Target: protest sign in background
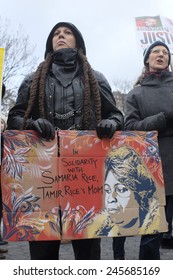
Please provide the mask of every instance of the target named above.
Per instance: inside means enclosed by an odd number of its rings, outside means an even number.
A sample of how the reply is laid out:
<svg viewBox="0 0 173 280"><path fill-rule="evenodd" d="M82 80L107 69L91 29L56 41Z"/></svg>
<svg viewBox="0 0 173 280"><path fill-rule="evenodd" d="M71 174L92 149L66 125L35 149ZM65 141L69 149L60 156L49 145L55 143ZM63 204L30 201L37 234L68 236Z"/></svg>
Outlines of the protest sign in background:
<svg viewBox="0 0 173 280"><path fill-rule="evenodd" d="M143 53L146 48L151 44L158 40L164 42L169 48L171 53L171 57L170 66L172 71L173 69L173 19L157 15L158 16L146 16L136 17L135 20L135 24L136 34L138 46L140 50Z"/></svg>
<svg viewBox="0 0 173 280"><path fill-rule="evenodd" d="M138 45L141 50L144 51L144 49L154 42L158 40L162 41L162 42L166 43L172 54L173 52L173 19L171 19L161 16L157 15L159 16L148 16L136 17L135 20L135 24L137 39Z"/></svg>

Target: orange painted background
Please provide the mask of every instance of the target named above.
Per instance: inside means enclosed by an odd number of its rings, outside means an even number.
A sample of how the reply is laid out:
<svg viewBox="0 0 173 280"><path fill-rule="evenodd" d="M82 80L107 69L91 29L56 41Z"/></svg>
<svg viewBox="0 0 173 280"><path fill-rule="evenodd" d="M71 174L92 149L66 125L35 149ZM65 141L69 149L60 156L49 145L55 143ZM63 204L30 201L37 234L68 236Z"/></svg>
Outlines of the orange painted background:
<svg viewBox="0 0 173 280"><path fill-rule="evenodd" d="M164 210L165 200L164 186L161 162L159 155L156 132L116 132L114 136L111 140L102 140L98 139L94 131L59 131L53 141L45 141L37 136L36 132L32 131L5 131L3 135L4 143L1 175L2 185L3 207L3 236L5 240L13 241L32 240L47 240L72 239L88 238L110 236L146 234L165 231L167 227ZM139 207L139 216L133 223L133 220L120 229L118 223L119 215L110 213L106 208L105 203L105 161L110 151L115 151L121 147L128 147L139 155L146 172L151 176L153 184L149 188L153 188L152 195L147 202L148 208L147 212L140 223L133 224L143 215L142 206ZM129 216L133 216L136 211L133 204L127 204ZM138 195L136 191L135 196L138 201Z"/></svg>

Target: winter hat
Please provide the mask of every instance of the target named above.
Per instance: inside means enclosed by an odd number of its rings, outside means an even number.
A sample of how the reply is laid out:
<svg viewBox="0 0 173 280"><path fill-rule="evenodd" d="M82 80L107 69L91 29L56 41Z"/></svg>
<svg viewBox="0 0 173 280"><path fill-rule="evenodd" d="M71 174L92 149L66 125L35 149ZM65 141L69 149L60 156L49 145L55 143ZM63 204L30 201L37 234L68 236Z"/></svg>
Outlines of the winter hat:
<svg viewBox="0 0 173 280"><path fill-rule="evenodd" d="M53 52L52 44L52 40L54 33L58 27L63 26L69 28L73 33L76 39L76 44L77 42L78 47L82 48L83 51L86 56L86 50L85 45L82 34L81 33L76 27L76 26L71 23L67 22L59 22L53 27L47 39L46 45L45 56L46 57L49 52Z"/></svg>
<svg viewBox="0 0 173 280"><path fill-rule="evenodd" d="M168 65L169 67L171 57L169 48L168 47L164 42L160 41L156 41L149 46L149 47L144 50L143 57L144 61L144 65L148 65L147 64L146 62L152 49L156 46L164 46L168 51L169 56Z"/></svg>

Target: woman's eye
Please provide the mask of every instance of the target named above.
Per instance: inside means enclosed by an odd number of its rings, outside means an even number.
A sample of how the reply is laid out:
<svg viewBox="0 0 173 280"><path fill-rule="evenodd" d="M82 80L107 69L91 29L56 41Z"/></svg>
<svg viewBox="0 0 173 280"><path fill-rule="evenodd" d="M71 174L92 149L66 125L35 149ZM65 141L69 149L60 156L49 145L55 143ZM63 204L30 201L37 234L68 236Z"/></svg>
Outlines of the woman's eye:
<svg viewBox="0 0 173 280"><path fill-rule="evenodd" d="M117 191L121 193L123 193L129 190L127 188L123 186L119 186L118 188L117 186Z"/></svg>
<svg viewBox="0 0 173 280"><path fill-rule="evenodd" d="M104 187L104 188L107 193L110 193L110 188L107 186Z"/></svg>
<svg viewBox="0 0 173 280"><path fill-rule="evenodd" d="M68 34L72 34L71 31L67 31L64 33Z"/></svg>

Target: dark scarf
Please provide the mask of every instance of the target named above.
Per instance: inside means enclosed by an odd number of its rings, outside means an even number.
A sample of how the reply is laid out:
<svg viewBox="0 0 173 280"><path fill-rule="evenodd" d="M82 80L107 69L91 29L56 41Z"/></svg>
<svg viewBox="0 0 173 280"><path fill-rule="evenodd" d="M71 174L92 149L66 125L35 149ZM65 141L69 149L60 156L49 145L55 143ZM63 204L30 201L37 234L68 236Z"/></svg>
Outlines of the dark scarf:
<svg viewBox="0 0 173 280"><path fill-rule="evenodd" d="M152 75L154 75L158 77L159 78L160 78L162 74L166 72L170 72L169 69L169 67L166 67L165 69L158 71L148 71L145 73L145 77Z"/></svg>
<svg viewBox="0 0 173 280"><path fill-rule="evenodd" d="M68 48L62 49L54 53L52 57L53 64L52 65L52 71L54 75L60 82L64 87L66 87L71 83L77 72L79 68L78 64L77 55L77 49Z"/></svg>

